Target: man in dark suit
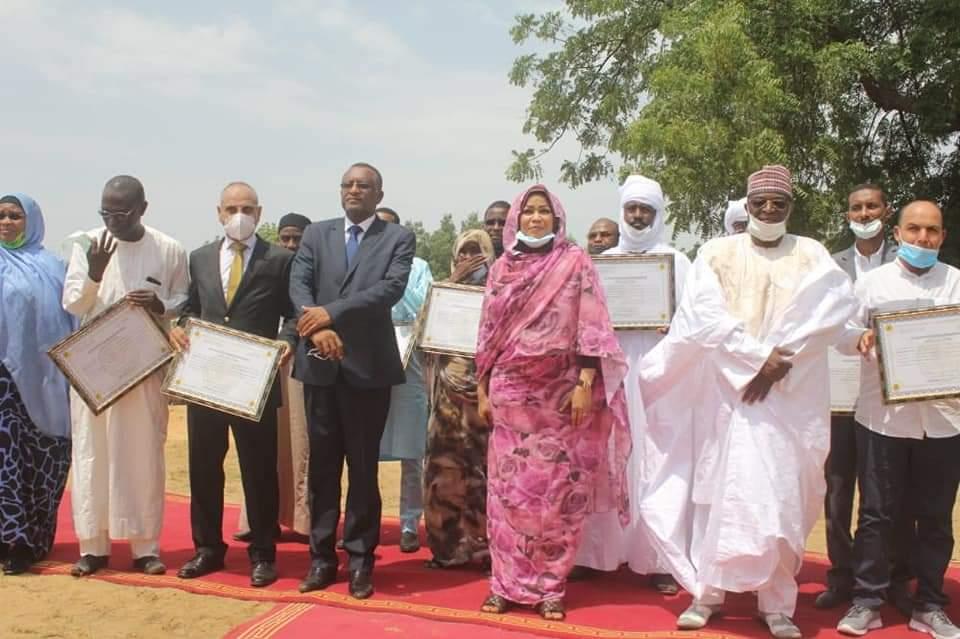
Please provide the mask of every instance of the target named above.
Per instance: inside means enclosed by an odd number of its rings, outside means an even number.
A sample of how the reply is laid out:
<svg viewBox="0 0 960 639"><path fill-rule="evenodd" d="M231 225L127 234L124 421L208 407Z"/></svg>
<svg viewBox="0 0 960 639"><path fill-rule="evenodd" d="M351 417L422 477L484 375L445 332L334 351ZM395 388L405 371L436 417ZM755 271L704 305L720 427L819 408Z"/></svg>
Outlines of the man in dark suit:
<svg viewBox="0 0 960 639"><path fill-rule="evenodd" d="M834 414L831 418L831 448L826 464L826 481L825 512L827 545L831 566L828 572L828 587L814 600L817 608L831 608L850 601L853 587L853 539L851 527L858 460L855 421L852 415ZM855 186L848 196L847 220L856 240L850 247L833 255L838 266L847 273L854 282L863 274L896 258L898 245L886 238L885 225L892 216L892 210L881 187L873 184ZM911 521L905 516L898 526L893 555L896 559L893 574L894 582L888 597L900 608L908 604L909 596L905 585L911 574L908 565Z"/></svg>
<svg viewBox="0 0 960 639"><path fill-rule="evenodd" d="M309 476L311 515L311 568L300 586L301 593L324 588L335 581L337 572L336 531L340 515L341 473L346 459L349 483L344 528L344 547L349 556L350 593L359 600L371 596L374 552L379 540L381 501L378 484L379 447L389 408L391 387L404 382L404 374L391 317L391 308L404 294L415 250L415 235L401 225L384 223L374 213L383 196L382 178L378 170L364 162L351 165L341 180L340 193L345 216L312 224L307 228L293 263L289 293L299 317L297 328L301 338L294 365L294 377L303 383L310 444Z"/></svg>
<svg viewBox="0 0 960 639"><path fill-rule="evenodd" d="M277 379L259 423L197 405L190 404L187 409L189 465L191 496L191 525L197 554L178 571L178 577L185 579L195 578L223 568L227 548L222 533L224 476L223 464L228 448L228 428L232 429L236 444L251 536L248 552L251 563L251 585L262 588L277 579L275 535L278 518L277 429L276 410L280 403L279 383ZM282 317L287 319L280 336L287 342L283 363L291 356L297 341L291 304L288 295L290 268L293 255L289 250L269 243L254 234L262 212L256 192L247 183L235 182L224 187L218 211L226 236L222 241L208 244L191 253L189 267L191 280L188 299L181 311L182 319L192 317L275 340ZM189 348L189 342L183 330L178 327L171 331L171 339L178 348Z"/></svg>

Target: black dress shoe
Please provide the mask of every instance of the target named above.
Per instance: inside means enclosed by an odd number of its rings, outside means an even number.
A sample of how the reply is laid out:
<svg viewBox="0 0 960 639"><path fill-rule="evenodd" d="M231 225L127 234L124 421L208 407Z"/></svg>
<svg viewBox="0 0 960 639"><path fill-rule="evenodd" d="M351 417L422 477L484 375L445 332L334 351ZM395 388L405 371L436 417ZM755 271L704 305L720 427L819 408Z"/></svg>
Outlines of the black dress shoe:
<svg viewBox="0 0 960 639"><path fill-rule="evenodd" d="M237 532L232 535L233 540L244 543L248 543L252 541L253 535L251 531L248 530L243 532Z"/></svg>
<svg viewBox="0 0 960 639"><path fill-rule="evenodd" d="M651 587L660 593L669 596L676 595L679 591L679 585L673 576L669 574L654 574L650 576L650 583Z"/></svg>
<svg viewBox="0 0 960 639"><path fill-rule="evenodd" d="M149 575L164 575L167 569L164 563L156 556L144 556L134 560L133 564L136 571Z"/></svg>
<svg viewBox="0 0 960 639"><path fill-rule="evenodd" d="M84 555L74 565L71 569L71 575L75 577L80 577L92 575L102 569L107 567L109 556Z"/></svg>
<svg viewBox="0 0 960 639"><path fill-rule="evenodd" d="M200 577L224 569L224 560L205 553L197 553L193 558L183 565L177 573L177 577L183 579L191 579Z"/></svg>
<svg viewBox="0 0 960 639"><path fill-rule="evenodd" d="M264 587L274 583L277 579L277 572L275 562L271 561L258 561L253 563L251 574L251 586L256 587Z"/></svg>
<svg viewBox="0 0 960 639"><path fill-rule="evenodd" d="M349 591L352 596L357 599L364 599L368 598L373 594L374 590L371 571L367 570L355 570L350 572Z"/></svg>
<svg viewBox="0 0 960 639"><path fill-rule="evenodd" d="M402 532L399 546L402 553L412 553L417 551L421 548L417 532L405 531Z"/></svg>
<svg viewBox="0 0 960 639"><path fill-rule="evenodd" d="M335 566L326 566L318 564L312 564L307 576L302 580L298 587L299 592L306 593L311 591L325 589L336 581L337 569Z"/></svg>
<svg viewBox="0 0 960 639"><path fill-rule="evenodd" d="M851 602L852 594L850 590L843 590L833 587L828 587L828 589L818 594L814 602L814 607L818 609L831 609Z"/></svg>

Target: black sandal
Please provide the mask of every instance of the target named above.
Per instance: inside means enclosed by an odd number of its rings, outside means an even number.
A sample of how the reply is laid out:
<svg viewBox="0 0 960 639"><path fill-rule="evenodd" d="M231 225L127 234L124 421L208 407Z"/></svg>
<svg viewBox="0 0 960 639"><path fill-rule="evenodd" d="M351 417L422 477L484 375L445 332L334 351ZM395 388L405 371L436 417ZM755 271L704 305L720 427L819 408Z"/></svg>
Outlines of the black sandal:
<svg viewBox="0 0 960 639"><path fill-rule="evenodd" d="M565 608L562 600L558 599L552 599L547 601L542 602L536 606L536 610L543 619L550 621L563 621L565 618Z"/></svg>
<svg viewBox="0 0 960 639"><path fill-rule="evenodd" d="M481 607L481 611L493 614L503 614L509 609L509 602L504 597L494 594L490 594L483 603Z"/></svg>

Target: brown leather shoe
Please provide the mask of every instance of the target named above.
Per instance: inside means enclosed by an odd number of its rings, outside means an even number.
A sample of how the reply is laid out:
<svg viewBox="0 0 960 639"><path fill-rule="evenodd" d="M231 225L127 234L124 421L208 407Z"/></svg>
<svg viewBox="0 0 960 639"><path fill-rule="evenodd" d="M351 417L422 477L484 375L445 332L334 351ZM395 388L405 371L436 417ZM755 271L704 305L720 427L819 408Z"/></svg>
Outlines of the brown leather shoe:
<svg viewBox="0 0 960 639"><path fill-rule="evenodd" d="M83 555L78 562L75 563L71 570L71 575L75 577L81 577L93 575L100 570L107 567L109 558L108 556Z"/></svg>
<svg viewBox="0 0 960 639"><path fill-rule="evenodd" d="M144 556L134 560L133 564L135 570L144 574L151 575L164 575L167 569L164 563L156 556Z"/></svg>

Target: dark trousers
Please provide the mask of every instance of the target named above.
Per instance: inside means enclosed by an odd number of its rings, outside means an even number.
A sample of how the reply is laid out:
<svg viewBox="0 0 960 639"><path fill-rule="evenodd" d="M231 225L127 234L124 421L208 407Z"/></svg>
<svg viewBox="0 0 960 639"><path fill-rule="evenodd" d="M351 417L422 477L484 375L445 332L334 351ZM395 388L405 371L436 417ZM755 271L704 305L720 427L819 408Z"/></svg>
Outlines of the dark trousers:
<svg viewBox="0 0 960 639"><path fill-rule="evenodd" d="M830 588L843 592L851 591L854 583L853 566L853 552L854 540L851 529L858 465L857 438L857 424L852 415L833 415L831 419L831 445L825 468L826 487L825 506L826 541L831 567L828 571L828 584ZM909 510L909 504L905 502L904 512L894 521L894 530L888 551L892 569L891 577L894 583L904 583L911 579L910 558L914 540L914 519Z"/></svg>
<svg viewBox="0 0 960 639"><path fill-rule="evenodd" d="M378 482L379 447L389 408L391 387L372 389L356 388L339 379L336 383L328 386L304 385L305 404L310 445L309 472L308 476L311 517L310 545L313 562L328 567L338 565L335 547L337 528L340 516L341 478L344 460L348 469L348 487L343 539L345 549L349 555L349 570L372 570L374 562L374 552L379 542L381 510L381 499Z"/></svg>
<svg viewBox="0 0 960 639"><path fill-rule="evenodd" d="M950 561L953 549L952 512L960 477L960 435L938 439L912 439L883 436L857 424L856 433L858 448L858 474L861 492L859 519L854 545L854 603L874 609L880 608L891 579L888 548L894 531L894 521L908 499L916 525L916 541L913 547L912 565L917 576L917 588L914 598L914 607L920 611L943 608L949 602L943 591L944 575Z"/></svg>
<svg viewBox="0 0 960 639"><path fill-rule="evenodd" d="M274 561L276 555L275 532L278 521L277 428L276 410L268 405L259 423L191 404L187 411L189 444L189 470L191 493L191 521L193 540L197 551L221 558L225 555L227 547L223 540L222 529L224 502L224 473L223 466L228 447L228 428L232 430L237 449L247 515L252 539L247 551L251 561Z"/></svg>

